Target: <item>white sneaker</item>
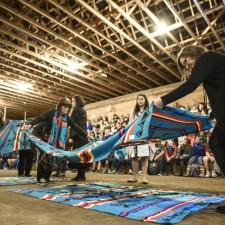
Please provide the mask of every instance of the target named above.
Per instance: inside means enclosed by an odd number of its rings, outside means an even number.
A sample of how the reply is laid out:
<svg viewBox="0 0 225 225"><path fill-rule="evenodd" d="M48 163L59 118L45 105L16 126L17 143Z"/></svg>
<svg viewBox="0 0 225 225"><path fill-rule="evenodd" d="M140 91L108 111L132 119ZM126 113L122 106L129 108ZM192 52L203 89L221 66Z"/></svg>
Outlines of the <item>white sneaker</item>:
<svg viewBox="0 0 225 225"><path fill-rule="evenodd" d="M65 177L65 172L59 172L58 177Z"/></svg>
<svg viewBox="0 0 225 225"><path fill-rule="evenodd" d="M208 171L206 171L206 173L205 177L208 178L210 177L210 172Z"/></svg>
<svg viewBox="0 0 225 225"><path fill-rule="evenodd" d="M216 178L217 176L218 175L214 172L216 171L212 171L212 178Z"/></svg>
<svg viewBox="0 0 225 225"><path fill-rule="evenodd" d="M116 172L116 170L111 170L113 171L109 170L108 173L111 174L115 174Z"/></svg>

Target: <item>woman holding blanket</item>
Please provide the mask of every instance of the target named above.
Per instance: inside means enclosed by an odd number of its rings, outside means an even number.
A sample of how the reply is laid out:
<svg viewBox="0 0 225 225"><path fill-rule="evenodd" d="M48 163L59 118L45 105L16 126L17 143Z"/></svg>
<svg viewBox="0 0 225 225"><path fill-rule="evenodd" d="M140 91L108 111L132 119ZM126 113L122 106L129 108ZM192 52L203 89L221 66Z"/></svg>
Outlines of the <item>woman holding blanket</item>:
<svg viewBox="0 0 225 225"><path fill-rule="evenodd" d="M87 130L87 117L86 112L84 108L85 104L85 102L82 96L77 95L74 97L74 101L75 105L71 115L71 120L77 124L86 132L84 135L80 135L76 129L71 130L70 138L73 140L73 149L75 149L79 148L88 143ZM78 172L76 177L71 180L78 181L82 181L86 180L85 173L85 171L88 166L88 164L84 163L70 163L69 166L77 168L77 170Z"/></svg>
<svg viewBox="0 0 225 225"><path fill-rule="evenodd" d="M71 107L71 102L69 98L65 97L64 97L59 100L56 109L48 111L48 112L43 114L31 121L29 126L27 126L27 128L44 122L46 135L49 144L57 148L65 150L65 148L67 140L68 126L70 125L72 129L76 130L78 134L82 135L86 134L86 131L84 131L76 124L71 120L68 114ZM62 163L61 167L61 171L65 170L65 163ZM38 173L37 177L38 182L40 182L40 178L45 176L38 176L39 175ZM48 183L51 172L46 180Z"/></svg>
<svg viewBox="0 0 225 225"><path fill-rule="evenodd" d="M202 47L190 45L183 48L178 55L177 62L179 68L181 72L189 71L190 75L186 82L171 92L154 100L154 104L159 107L162 107L183 97L191 93L202 83L208 97L212 112L216 119L217 123L210 138L209 142L209 146L215 158L223 173L225 173L225 109L224 105L225 91L225 55L214 51L208 51ZM218 211L225 213L225 205L218 208Z"/></svg>

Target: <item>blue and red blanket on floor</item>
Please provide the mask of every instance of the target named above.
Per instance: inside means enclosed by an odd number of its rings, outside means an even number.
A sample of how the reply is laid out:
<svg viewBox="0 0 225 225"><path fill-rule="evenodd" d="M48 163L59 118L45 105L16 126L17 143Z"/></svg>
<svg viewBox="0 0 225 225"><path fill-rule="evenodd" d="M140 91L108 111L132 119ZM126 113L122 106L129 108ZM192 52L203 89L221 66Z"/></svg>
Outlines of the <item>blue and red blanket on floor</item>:
<svg viewBox="0 0 225 225"><path fill-rule="evenodd" d="M186 217L206 207L210 204L224 202L225 200L225 195L212 194L206 193L181 192L156 189L149 189L141 187L123 186L115 184L103 183L98 183L81 184L73 185L68 185L39 188L19 188L11 191L49 201L81 207L92 210L108 213L122 217L137 220L148 222L154 222L162 224L174 224L179 222Z"/></svg>
<svg viewBox="0 0 225 225"><path fill-rule="evenodd" d="M36 178L37 177L0 177L0 186L8 186L27 184L33 184L37 183Z"/></svg>

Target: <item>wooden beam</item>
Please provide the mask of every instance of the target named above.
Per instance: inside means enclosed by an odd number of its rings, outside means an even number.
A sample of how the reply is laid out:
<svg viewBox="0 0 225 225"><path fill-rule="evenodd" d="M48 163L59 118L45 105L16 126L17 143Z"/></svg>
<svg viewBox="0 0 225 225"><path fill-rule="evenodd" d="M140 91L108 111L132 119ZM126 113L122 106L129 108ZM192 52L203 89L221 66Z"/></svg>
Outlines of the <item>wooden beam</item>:
<svg viewBox="0 0 225 225"><path fill-rule="evenodd" d="M51 16L47 15L43 10L39 9L33 5L28 3L24 0L21 0L21 2L36 11L52 21L60 26L82 40L88 43L98 49L104 52L108 55L115 59L116 60L120 60L117 58L112 54L105 50L99 46L95 44L86 37L82 35L68 27L61 23L57 20ZM145 86L146 87L150 87L144 82L143 82L139 79L135 77L133 76L135 75L130 75L129 73L125 73L123 70L122 73L129 77L131 79L136 81L136 84L137 85L132 87L138 88L137 84L139 84L139 83ZM132 84L128 84L130 85L132 86ZM122 63L122 60L121 61Z"/></svg>
<svg viewBox="0 0 225 225"><path fill-rule="evenodd" d="M148 68L157 75L161 78L165 80L170 83L171 83L171 80L162 75L164 74L160 71L156 68L151 66L151 67L140 60L136 57L134 56L119 45L111 39L107 37L103 34L96 28L95 28L87 23L83 20L69 11L63 6L60 5L52 0L47 0L52 4L57 7L61 10L66 13L72 18L73 18L77 21L83 25L88 29L92 30L95 34L97 34L113 46L117 47L118 49L119 50L125 53L135 60L142 64L144 66ZM127 66L136 72L141 74L142 75L146 78L149 79L149 75L145 73L144 72L144 75L142 71L138 71L133 67L132 67L128 64L125 65ZM108 31L106 28L106 32L108 35L109 37ZM151 81L152 81L154 82L155 81L151 79ZM158 85L160 85L159 82Z"/></svg>
<svg viewBox="0 0 225 225"><path fill-rule="evenodd" d="M154 61L158 63L168 71L176 77L180 79L180 75L179 77L178 72L176 72L172 69L171 69L166 65L156 58L153 54L148 51L142 46L137 42L134 40L120 29L111 22L98 12L92 8L86 3L82 0L77 0L79 3L87 9L104 22L109 26L111 27L123 36L133 44L137 47L148 56L154 60Z"/></svg>
<svg viewBox="0 0 225 225"><path fill-rule="evenodd" d="M193 0L193 1L195 4L200 13L210 28L218 41L222 47L224 51L225 49L225 47L224 43L221 39L221 38L213 27L211 23L208 18L203 11L198 1L197 0Z"/></svg>

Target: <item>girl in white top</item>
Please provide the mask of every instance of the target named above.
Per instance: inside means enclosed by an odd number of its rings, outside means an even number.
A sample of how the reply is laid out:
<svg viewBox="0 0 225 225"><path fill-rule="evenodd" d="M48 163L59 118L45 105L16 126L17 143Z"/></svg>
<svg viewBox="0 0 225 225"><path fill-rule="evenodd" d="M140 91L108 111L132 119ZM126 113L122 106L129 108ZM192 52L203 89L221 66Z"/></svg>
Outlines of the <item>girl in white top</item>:
<svg viewBox="0 0 225 225"><path fill-rule="evenodd" d="M141 159L142 163L142 183L144 184L148 184L147 177L146 177L148 165L149 151L149 145L147 144L142 144L144 145L140 145L127 147L129 149L130 155L132 159L133 174L133 178L126 181L129 182L137 182L138 170L139 164L138 162L139 158ZM142 114L143 111L147 108L149 104L146 95L143 94L139 94L136 99L136 104L134 108L133 113L131 113L129 122L131 122L133 121Z"/></svg>

